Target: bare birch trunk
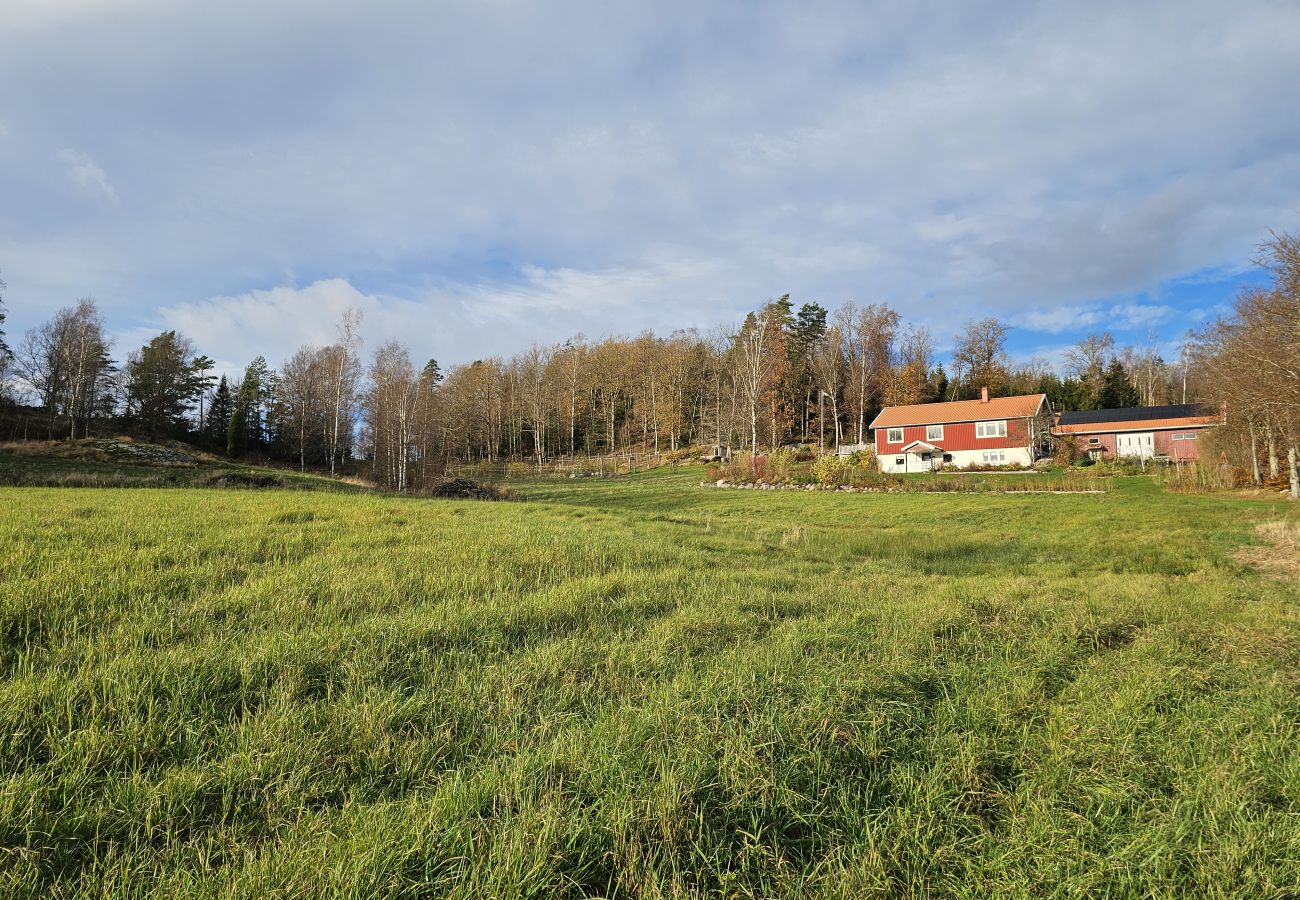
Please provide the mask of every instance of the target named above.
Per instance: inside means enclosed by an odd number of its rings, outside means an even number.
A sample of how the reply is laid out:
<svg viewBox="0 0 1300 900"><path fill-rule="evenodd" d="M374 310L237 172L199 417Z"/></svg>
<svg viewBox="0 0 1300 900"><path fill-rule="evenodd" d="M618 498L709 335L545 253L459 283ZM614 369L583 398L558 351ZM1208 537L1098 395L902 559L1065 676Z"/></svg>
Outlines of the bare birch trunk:
<svg viewBox="0 0 1300 900"><path fill-rule="evenodd" d="M1288 448L1288 465L1290 485L1290 498L1293 500L1300 500L1300 461L1297 457L1297 444L1293 437Z"/></svg>
<svg viewBox="0 0 1300 900"><path fill-rule="evenodd" d="M1258 449L1258 435L1256 425L1251 420L1248 424L1250 440L1250 451L1252 471L1252 480L1254 484L1259 485L1262 481L1259 462Z"/></svg>

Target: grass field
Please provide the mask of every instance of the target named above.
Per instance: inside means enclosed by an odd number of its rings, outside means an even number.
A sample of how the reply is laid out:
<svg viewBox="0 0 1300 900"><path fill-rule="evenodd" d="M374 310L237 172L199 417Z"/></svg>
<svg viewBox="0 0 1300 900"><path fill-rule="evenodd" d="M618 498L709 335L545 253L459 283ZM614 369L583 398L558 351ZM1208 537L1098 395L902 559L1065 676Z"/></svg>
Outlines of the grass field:
<svg viewBox="0 0 1300 900"><path fill-rule="evenodd" d="M1106 495L850 494L702 489L699 468L609 480L535 481L515 487L525 503L480 503L289 491L0 488L0 897L449 897L1298 896L1300 869L1300 596L1294 579L1267 576L1239 560L1261 531L1293 528L1296 514L1283 503L1161 493L1146 479L1123 479Z"/></svg>

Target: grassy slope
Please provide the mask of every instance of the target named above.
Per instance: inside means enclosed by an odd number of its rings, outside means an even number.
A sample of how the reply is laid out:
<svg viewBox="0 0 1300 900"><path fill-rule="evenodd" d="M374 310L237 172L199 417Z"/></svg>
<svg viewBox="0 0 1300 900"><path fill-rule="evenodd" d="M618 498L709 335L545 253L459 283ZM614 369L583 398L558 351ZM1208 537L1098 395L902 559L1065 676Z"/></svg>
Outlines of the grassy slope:
<svg viewBox="0 0 1300 900"><path fill-rule="evenodd" d="M1253 523L1282 510L1265 503L1160 494L1138 479L1105 496L838 495L701 489L697 469L607 481L535 482L517 487L532 502L494 504L279 492L0 489L0 673L0 895L317 896L547 896L1198 895L1281 896L1300 881L1300 596L1292 582L1267 581L1231 559Z"/></svg>
<svg viewBox="0 0 1300 900"><path fill-rule="evenodd" d="M121 454L108 454L96 448L114 443L110 439L72 442L33 442L29 444L0 444L0 486L113 487L209 487L215 480L242 481L289 489L358 493L367 489L357 485L309 472L244 464L201 453L193 453L193 463L185 465L156 465ZM151 448L157 446L139 442L138 447Z"/></svg>

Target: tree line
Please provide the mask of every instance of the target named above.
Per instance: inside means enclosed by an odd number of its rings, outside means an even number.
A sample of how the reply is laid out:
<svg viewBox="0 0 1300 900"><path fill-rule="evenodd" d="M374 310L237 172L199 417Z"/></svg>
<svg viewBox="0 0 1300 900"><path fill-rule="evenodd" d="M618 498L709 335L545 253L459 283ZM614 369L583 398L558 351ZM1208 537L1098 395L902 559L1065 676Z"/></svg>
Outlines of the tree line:
<svg viewBox="0 0 1300 900"><path fill-rule="evenodd" d="M711 445L760 450L798 441L825 449L869 442L868 424L882 407L977 397L984 386L996 395L1045 392L1056 410L1089 409L1227 399L1249 414L1258 459L1275 460L1278 446L1295 453L1297 392L1282 402L1267 388L1275 379L1295 378L1295 332L1286 332L1286 315L1295 313L1295 237L1275 238L1265 264L1276 276L1274 287L1243 293L1235 314L1207 328L1176 361L1162 359L1152 333L1144 347L1119 347L1109 333L1090 334L1069 351L1061 374L1041 359L1015 363L1007 352L1008 325L993 316L966 322L957 337L947 367L937 360L933 336L885 304L846 304L831 312L814 301L796 305L788 295L763 303L737 326L589 340L580 335L553 346L535 345L509 358L490 357L442 370L436 360L417 362L401 342L387 341L363 357L358 311L345 314L330 345L299 347L275 368L259 356L235 380L213 376L213 362L176 331L163 332L119 362L112 358L103 320L93 300L82 300L33 329L5 353L0 388L10 398L10 438L20 420L32 437L75 438L112 429L154 439L183 439L228 456L267 459L336 473L359 471L400 492L417 488L452 462L675 451Z"/></svg>
<svg viewBox="0 0 1300 900"><path fill-rule="evenodd" d="M1300 287L1300 235L1275 234L1261 246L1257 263L1270 274L1269 284L1244 289L1237 296L1230 313L1216 320L1197 334L1193 345L1197 367L1230 409L1227 427L1221 433L1224 450L1232 459L1248 462L1252 482L1286 480L1293 499L1300 499Z"/></svg>

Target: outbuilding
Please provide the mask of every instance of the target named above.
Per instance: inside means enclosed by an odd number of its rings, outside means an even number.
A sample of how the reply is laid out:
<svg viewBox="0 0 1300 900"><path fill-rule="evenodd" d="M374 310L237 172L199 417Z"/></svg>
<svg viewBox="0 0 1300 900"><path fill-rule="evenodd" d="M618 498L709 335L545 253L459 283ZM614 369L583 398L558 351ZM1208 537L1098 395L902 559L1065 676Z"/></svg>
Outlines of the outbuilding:
<svg viewBox="0 0 1300 900"><path fill-rule="evenodd" d="M1052 433L1058 438L1073 437L1080 451L1095 459L1123 457L1142 460L1160 458L1176 461L1197 460L1200 455L1200 440L1206 430L1224 423L1224 411L1213 406L1198 404L1171 405L1065 412L1059 415Z"/></svg>

